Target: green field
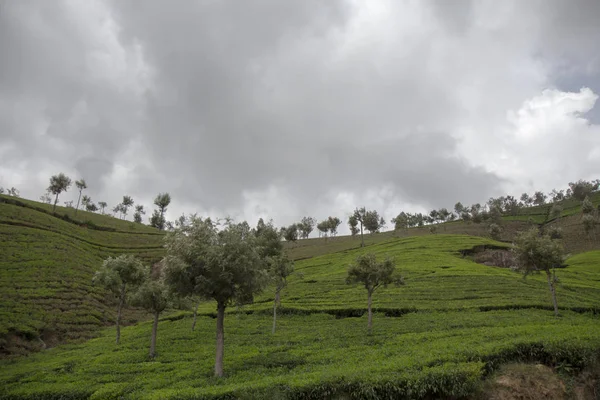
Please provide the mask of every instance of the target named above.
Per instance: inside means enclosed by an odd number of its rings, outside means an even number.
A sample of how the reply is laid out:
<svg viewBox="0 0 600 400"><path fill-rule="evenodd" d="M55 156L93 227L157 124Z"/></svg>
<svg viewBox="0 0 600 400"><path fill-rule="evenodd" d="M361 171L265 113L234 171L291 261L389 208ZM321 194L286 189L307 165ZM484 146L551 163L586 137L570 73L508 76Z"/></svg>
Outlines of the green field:
<svg viewBox="0 0 600 400"><path fill-rule="evenodd" d="M555 319L545 277L536 275L525 278L514 270L474 263L473 249L507 248L515 233L528 227L523 217L545 218L543 207L525 209L518 219L503 222L502 243L487 238L487 225L457 222L440 225L434 235L427 227L365 235L365 249L357 236L302 240L285 246L297 270L282 293L277 332L271 335L273 289L264 290L250 306L228 308L225 323L225 379L213 378L216 304L207 301L200 304L197 328L192 332L190 311L172 310L163 314L158 331L157 358L147 358L151 324L146 313L128 308L120 346L114 345L114 301L104 291L91 285L92 275L106 257L126 253L136 254L148 265L163 257L162 233L150 227L106 216L57 207L0 195L0 350L6 358L0 361L0 399L157 399L274 398L309 399L334 398L458 398L471 396L487 375L508 362L541 362L562 373L575 373L600 358L600 252L596 242L584 238L578 219L579 204L565 205L564 217L558 223L566 233L563 244L572 255L558 272L557 294L561 317ZM367 334L366 293L363 287L344 284L348 266L364 251L394 258L406 285L379 289L373 295L374 325L372 336Z"/></svg>
<svg viewBox="0 0 600 400"><path fill-rule="evenodd" d="M517 220L526 221L530 218L535 222L540 224L552 221L548 216L549 212L552 207L551 202L540 206L526 207L519 210L519 214L515 216L508 216L502 217L508 221L512 221ZM575 199L567 199L558 203L562 206L563 210L561 217L566 217L580 214L581 210L581 204L582 202ZM600 192L594 192L589 197L596 208L600 204Z"/></svg>
<svg viewBox="0 0 600 400"><path fill-rule="evenodd" d="M162 234L153 228L105 216L80 211L76 216L73 209L58 207L54 215L49 205L0 195L0 286L2 295L0 299L0 354L9 355L21 354L68 340L91 338L97 330L114 319L113 308L104 291L91 285L91 279L94 272L106 257L123 253L134 253L148 262L158 261L162 256ZM128 319L139 320L139 313L129 313Z"/></svg>
<svg viewBox="0 0 600 400"><path fill-rule="evenodd" d="M484 238L460 235L431 235L387 240L367 247L368 251L394 257L407 282L405 286L382 289L374 295L375 320L373 336L366 335L366 290L343 283L347 267L364 249L349 250L298 261L295 269L304 276L290 279L289 287L284 290L277 334L272 335L270 313L273 296L267 291L252 305L240 309L230 308L226 319L225 378L217 380L211 376L214 359L214 303L203 303L197 330L192 333L190 314L178 312L165 316L159 325L158 357L152 361L147 358L150 324L143 323L123 329L121 346L114 345L114 329L105 329L100 337L84 343L68 345L33 355L21 360L1 362L0 394L8 398L124 398L128 399L275 398L321 398L334 395L351 395L355 398L449 396L465 396L472 392L487 372L508 361L539 361L564 369L577 369L591 362L600 350L600 252L585 253L571 258L567 267L559 270L558 302L563 315L557 319L552 316L549 292L542 277L532 276L526 279L512 270L476 264L459 251L483 245L504 245Z"/></svg>

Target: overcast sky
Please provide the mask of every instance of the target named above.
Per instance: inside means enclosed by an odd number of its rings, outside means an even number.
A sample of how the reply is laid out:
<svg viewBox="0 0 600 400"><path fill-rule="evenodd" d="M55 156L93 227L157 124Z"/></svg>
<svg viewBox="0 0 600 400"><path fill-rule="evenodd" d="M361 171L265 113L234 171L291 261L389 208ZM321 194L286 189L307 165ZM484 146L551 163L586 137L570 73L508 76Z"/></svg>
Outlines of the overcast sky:
<svg viewBox="0 0 600 400"><path fill-rule="evenodd" d="M570 180L600 178L600 51L600 0L459 1L289 0L161 0L0 0L0 187L17 187L24 198L39 199L53 173L64 172L74 179L85 177L92 200L117 204L125 193L149 208L156 193L169 191L173 200L167 216L170 220L185 212L217 217L229 216L255 223L259 216L273 218L277 225L289 224L307 214L322 219L330 215L345 218L356 205L377 209L388 220L402 210L416 212L463 203L484 202L491 196L564 188ZM73 189L61 197L61 202L75 198Z"/></svg>

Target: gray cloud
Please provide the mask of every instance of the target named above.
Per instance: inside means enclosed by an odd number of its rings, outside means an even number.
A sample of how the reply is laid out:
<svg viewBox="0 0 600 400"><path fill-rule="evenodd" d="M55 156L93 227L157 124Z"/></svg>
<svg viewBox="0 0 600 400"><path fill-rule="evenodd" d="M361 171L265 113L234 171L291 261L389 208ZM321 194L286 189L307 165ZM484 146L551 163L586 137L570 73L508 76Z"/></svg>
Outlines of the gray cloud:
<svg viewBox="0 0 600 400"><path fill-rule="evenodd" d="M501 130L510 128L505 116L549 86L571 91L577 86L598 87L598 61L593 40L600 32L595 22L600 13L595 1L561 2L454 2L450 7L446 2L264 1L147 1L142 8L137 1L96 1L85 3L30 1L1 3L0 15L0 79L0 156L9 163L26 160L21 174L4 167L0 174L19 176L23 193L42 193L40 172L56 173L59 168L88 179L93 196L115 202L127 192L148 205L159 190L172 192L175 210L239 214L249 219L268 212L280 223L288 223L306 213L321 217L342 212L340 194L362 205L369 200L392 213L403 207L451 207L456 201L475 202L521 187L520 175L505 175L479 155L491 150L506 151ZM371 194L385 190L385 197L373 202ZM13 151L2 153L2 145L12 145ZM530 176L533 185L541 177Z"/></svg>

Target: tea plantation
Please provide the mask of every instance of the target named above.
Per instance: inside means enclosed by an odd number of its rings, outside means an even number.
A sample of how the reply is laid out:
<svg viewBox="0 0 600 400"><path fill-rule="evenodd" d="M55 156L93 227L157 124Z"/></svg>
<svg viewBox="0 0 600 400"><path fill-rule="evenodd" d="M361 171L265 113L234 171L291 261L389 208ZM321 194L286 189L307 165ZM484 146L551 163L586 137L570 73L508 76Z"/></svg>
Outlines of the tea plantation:
<svg viewBox="0 0 600 400"><path fill-rule="evenodd" d="M91 285L91 277L106 256L124 253L135 253L149 263L162 258L162 234L150 227L83 211L74 214L74 209L58 207L54 214L50 205L0 195L0 354L11 355L25 353L71 339L91 338L98 329L114 320L114 311L103 291ZM140 317L130 313L127 318L136 320Z"/></svg>
<svg viewBox="0 0 600 400"><path fill-rule="evenodd" d="M271 334L273 291L268 289L249 306L228 309L225 321L225 378L214 379L215 303L202 302L195 332L191 330L191 313L179 311L165 313L158 326L157 358L148 359L151 323L146 321L122 330L121 345L114 345L114 328L105 328L96 339L64 345L28 356L0 361L0 399L171 399L266 398L312 399L331 398L466 398L474 392L484 377L503 363L515 361L537 361L554 367L559 371L576 371L594 362L600 355L600 251L585 252L568 258L566 267L556 270L560 282L557 293L561 316L554 318L547 284L543 276L524 277L513 270L474 263L471 249L504 248L507 244L469 235L439 234L396 238L386 235L369 237L368 248L360 249L356 239L331 239L313 258L305 244L294 245L290 250L296 260L296 272L283 292L277 333ZM3 248L9 249L7 260L2 259L3 325L40 329L32 321L39 303L59 308L63 298L71 295L82 300L67 310L84 326L87 318L91 326L104 319L100 293L89 285L90 274L104 256L125 251L139 251L149 261L160 254L158 236L89 229L77 241L66 235L70 229L85 229L68 222L34 222L12 205L2 204ZM375 315L372 335L367 335L365 288L344 284L348 265L365 251L395 258L406 285L378 289L373 296ZM31 286L31 298L6 287L7 280L20 288ZM55 291L60 282L72 282L67 290ZM36 280L47 282L43 291L37 290ZM25 227L26 222L38 227Z"/></svg>

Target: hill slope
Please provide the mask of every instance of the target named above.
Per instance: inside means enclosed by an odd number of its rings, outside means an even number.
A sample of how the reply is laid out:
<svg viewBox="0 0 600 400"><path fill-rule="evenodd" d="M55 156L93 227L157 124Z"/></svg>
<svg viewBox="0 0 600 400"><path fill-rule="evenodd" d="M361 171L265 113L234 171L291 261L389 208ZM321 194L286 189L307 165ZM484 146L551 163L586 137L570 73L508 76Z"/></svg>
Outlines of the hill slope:
<svg viewBox="0 0 600 400"><path fill-rule="evenodd" d="M150 227L79 210L76 216L73 209L57 207L55 214L49 205L0 195L0 321L0 355L17 354L52 345L66 340L88 338L109 321L113 320L113 307L103 291L91 285L91 279L95 271L106 257L123 253L135 253L149 263L162 258L162 234Z"/></svg>
<svg viewBox="0 0 600 400"><path fill-rule="evenodd" d="M364 249L350 250L299 261L296 268L304 277L294 277L282 297L283 311L277 333L272 336L270 310L273 297L268 291L252 305L241 310L230 309L226 318L225 379L212 379L215 321L211 315L215 304L205 303L195 332L190 331L190 319L186 313L164 317L159 325L158 359L146 359L151 324L145 323L123 329L121 346L114 345L114 329L106 329L100 337L81 344L63 346L14 362L0 361L0 398L63 398L191 399L244 397L249 398L321 398L335 396L365 398L389 398L458 397L470 394L484 375L506 361L535 360L555 366L577 369L591 362L600 348L600 321L597 308L600 303L600 252L584 253L571 258L567 267L557 272L561 283L557 294L562 316L555 319L550 309L550 298L543 277L533 276L525 280L515 271L473 263L461 250L483 245L503 245L484 238L460 235L431 235L391 240L370 246L367 250L396 257L401 272L407 277L405 287L381 289L374 296L375 317L373 336L366 335L366 294L363 288L344 285L346 267Z"/></svg>

